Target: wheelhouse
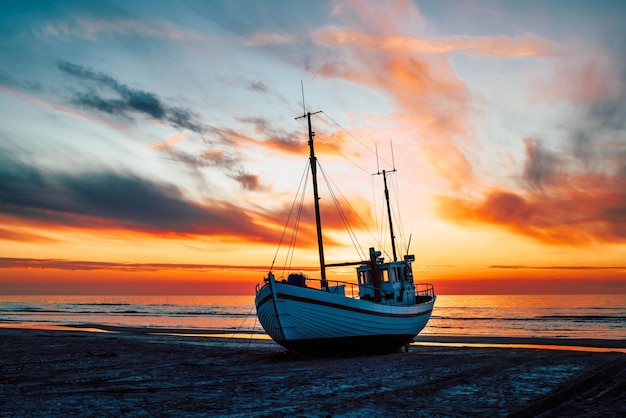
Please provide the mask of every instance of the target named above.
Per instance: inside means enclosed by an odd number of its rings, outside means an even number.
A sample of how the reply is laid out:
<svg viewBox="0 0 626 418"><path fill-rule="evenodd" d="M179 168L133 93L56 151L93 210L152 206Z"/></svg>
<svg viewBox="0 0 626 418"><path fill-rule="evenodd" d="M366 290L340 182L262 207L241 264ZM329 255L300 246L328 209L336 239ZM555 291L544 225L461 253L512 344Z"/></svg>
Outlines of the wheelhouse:
<svg viewBox="0 0 626 418"><path fill-rule="evenodd" d="M381 303L396 305L411 305L415 304L415 286L413 279L411 262L416 258L412 255L404 256L404 260L385 262L380 252L370 248L370 261L362 263L357 269L357 277L359 289L359 297L365 300L369 300Z"/></svg>

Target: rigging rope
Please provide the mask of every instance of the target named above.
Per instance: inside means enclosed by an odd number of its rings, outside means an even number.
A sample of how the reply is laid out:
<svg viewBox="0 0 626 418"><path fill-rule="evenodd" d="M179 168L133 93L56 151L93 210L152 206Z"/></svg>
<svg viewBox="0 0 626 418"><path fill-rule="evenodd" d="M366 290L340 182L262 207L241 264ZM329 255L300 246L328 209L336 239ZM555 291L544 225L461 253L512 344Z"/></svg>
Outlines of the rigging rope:
<svg viewBox="0 0 626 418"><path fill-rule="evenodd" d="M378 158L378 154L374 151L373 151L366 145L349 131L341 125L329 115L323 111L321 113L329 119L336 125L344 131L351 137L355 140L367 150ZM389 163L383 159L381 158L382 161L389 165Z"/></svg>
<svg viewBox="0 0 626 418"><path fill-rule="evenodd" d="M223 341L222 346L225 346L234 340L235 336L243 327L245 323L249 318L251 314L253 309L255 309L255 304L253 303L242 321L239 326L235 328L230 336ZM256 325L257 319L257 315L254 315L254 323L252 327L252 331L249 333L249 337L248 346L249 347L252 337L252 333Z"/></svg>
<svg viewBox="0 0 626 418"><path fill-rule="evenodd" d="M403 248L406 242L404 234L404 229L400 209L399 211L400 206L399 195L397 186L395 182L391 181L391 187L396 203L394 206L394 211L391 212L397 225L399 226L398 231L398 242Z"/></svg>
<svg viewBox="0 0 626 418"><path fill-rule="evenodd" d="M368 174L370 174L369 172L347 156L340 151L340 150L330 143L324 140L324 137L316 133L316 134L315 138L330 148L340 156L356 167L360 170ZM305 126L303 122L299 121L303 126Z"/></svg>
<svg viewBox="0 0 626 418"><path fill-rule="evenodd" d="M293 261L293 257L295 252L295 246L299 229L300 221L302 216L304 204L304 200L306 193L306 188L308 181L309 166L307 165L304 176L305 179L304 184L302 191L300 195L300 202L294 225L294 227L286 257L285 261L281 275L284 277L285 271L290 269Z"/></svg>
<svg viewBox="0 0 626 418"><path fill-rule="evenodd" d="M388 236L384 231L388 226L388 222L385 209L380 214L381 218L379 222L380 228L378 232L378 237L374 236L365 223L361 218L338 188L322 169L318 161L318 166L323 175L334 203L338 210L339 215L347 230L352 242L360 256L363 257L363 250L358 244L357 238L353 229L349 226L347 217L340 205L334 190L337 190L343 200L350 208L378 246L387 257L391 258L388 252L385 248ZM402 218L400 211L398 190L394 182L391 183L396 204L393 206L392 217L398 226L398 244L404 248L405 240ZM326 113L322 111L320 113L343 131L368 151L387 165L392 165L383 159L363 142ZM323 143L355 167L371 176L371 172L367 170L343 153L336 147L321 136L316 134L316 139ZM375 187L372 179L372 184L374 199L374 219L378 218ZM293 258L293 247L295 247L295 235L297 235L297 223L292 238L291 244L292 250L289 266ZM301 203L296 222L299 223L301 215L303 203ZM307 178L310 167L309 166L306 171ZM303 126L305 126L304 122L297 120Z"/></svg>
<svg viewBox="0 0 626 418"><path fill-rule="evenodd" d="M331 185L337 188L332 181L327 175L323 168L318 164L321 172L326 182L330 194L333 200L344 225L347 230L351 240L361 260L365 260L367 258L360 245L353 229L349 223L346 215L341 206ZM367 231L371 233L358 214L338 188L337 189L341 195L341 196L352 211L359 220L365 227Z"/></svg>
<svg viewBox="0 0 626 418"><path fill-rule="evenodd" d="M306 183L308 176L308 163L307 163L304 170L293 202L288 215L287 220L284 227L273 259L270 268L270 273L273 268L284 237L290 221L297 199L301 189L303 186L303 182L305 183L304 187L306 188Z"/></svg>

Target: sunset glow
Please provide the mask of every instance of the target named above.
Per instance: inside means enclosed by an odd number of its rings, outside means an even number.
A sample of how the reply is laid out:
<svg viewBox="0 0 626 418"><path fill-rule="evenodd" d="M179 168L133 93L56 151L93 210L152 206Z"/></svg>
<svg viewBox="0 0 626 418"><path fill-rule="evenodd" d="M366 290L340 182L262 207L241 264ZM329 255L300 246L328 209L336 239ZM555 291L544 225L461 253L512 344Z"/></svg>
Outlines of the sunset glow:
<svg viewBox="0 0 626 418"><path fill-rule="evenodd" d="M415 254L416 281L433 283L440 294L626 293L626 60L624 55L626 2L393 1L252 2L235 0L167 2L23 2L4 7L0 27L0 294L252 294L274 261L282 266L285 255L276 251L297 190L308 159L306 123L297 119L305 111L323 111L313 116L317 154L324 173L340 191L339 200L348 202L341 217L327 188L321 189L322 218L328 263L360 260L349 236L343 233L345 217L363 249L390 245L386 231L379 169L398 169L390 178L401 253ZM306 197L291 268L318 277L317 252L312 196ZM355 280L351 268L328 271L332 279Z"/></svg>

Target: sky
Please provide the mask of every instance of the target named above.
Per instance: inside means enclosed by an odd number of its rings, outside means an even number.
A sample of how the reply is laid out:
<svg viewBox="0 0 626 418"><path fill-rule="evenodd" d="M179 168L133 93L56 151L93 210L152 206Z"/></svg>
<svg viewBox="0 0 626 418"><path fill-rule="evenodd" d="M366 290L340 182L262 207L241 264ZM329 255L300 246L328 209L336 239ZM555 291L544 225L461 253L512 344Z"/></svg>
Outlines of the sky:
<svg viewBox="0 0 626 418"><path fill-rule="evenodd" d="M251 294L273 263L319 275L310 179L306 184L304 205L293 254L287 251L298 188L305 183L308 154L305 112L319 112L311 116L320 168L320 195L326 262L358 261L372 245L390 254L380 171L387 170L399 255L415 254L415 281L433 283L438 294L580 293L626 293L626 3L621 1L259 1L134 1L79 2L47 1L4 1L0 27L0 294ZM352 267L328 271L332 278L355 281ZM352 224L352 238L344 233L342 216ZM344 210L336 212L333 195Z"/></svg>

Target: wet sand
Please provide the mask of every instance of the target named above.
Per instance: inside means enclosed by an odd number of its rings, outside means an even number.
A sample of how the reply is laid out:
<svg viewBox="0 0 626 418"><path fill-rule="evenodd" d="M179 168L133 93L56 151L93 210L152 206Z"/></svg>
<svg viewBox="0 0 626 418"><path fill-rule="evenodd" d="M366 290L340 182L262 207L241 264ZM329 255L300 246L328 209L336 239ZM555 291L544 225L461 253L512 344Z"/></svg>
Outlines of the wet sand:
<svg viewBox="0 0 626 418"><path fill-rule="evenodd" d="M372 356L310 358L291 353L269 340L259 340L159 335L134 332L117 333L0 329L0 416L190 416L441 416L595 416L626 416L626 354L617 352L606 353L558 350L414 345L409 352ZM528 340L428 337L424 343L529 344ZM605 342L579 341L572 345L606 345L626 349L626 341ZM549 341L531 339L530 343L554 343Z"/></svg>

